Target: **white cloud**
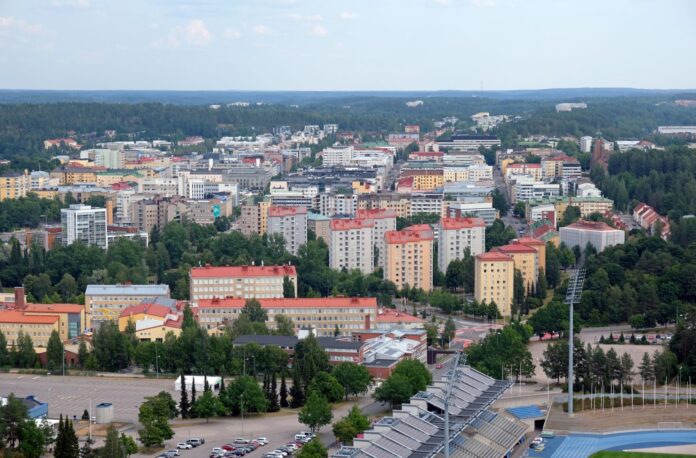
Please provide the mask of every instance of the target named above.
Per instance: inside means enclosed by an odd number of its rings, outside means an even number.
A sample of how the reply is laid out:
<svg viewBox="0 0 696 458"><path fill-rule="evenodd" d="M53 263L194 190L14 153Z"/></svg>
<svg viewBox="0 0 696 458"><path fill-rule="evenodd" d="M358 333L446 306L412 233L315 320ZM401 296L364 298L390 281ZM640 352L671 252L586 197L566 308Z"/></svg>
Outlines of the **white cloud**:
<svg viewBox="0 0 696 458"><path fill-rule="evenodd" d="M204 46L212 39L212 35L202 20L198 19L194 19L184 26L179 26L172 29L167 36L153 43L153 46L159 48L167 48L171 49L178 48L183 44L187 44L197 46Z"/></svg>
<svg viewBox="0 0 696 458"><path fill-rule="evenodd" d="M32 24L20 19L18 19L12 16L0 16L0 32L8 32L15 31L26 34L38 34L43 32L43 27L38 24Z"/></svg>
<svg viewBox="0 0 696 458"><path fill-rule="evenodd" d="M324 26L320 25L315 25L312 29L312 34L316 36L326 36L328 33L328 31Z"/></svg>
<svg viewBox="0 0 696 458"><path fill-rule="evenodd" d="M298 21L314 22L323 21L323 17L321 15L317 14L307 15L303 15L296 13L289 13L288 16L290 19Z"/></svg>
<svg viewBox="0 0 696 458"><path fill-rule="evenodd" d="M273 31L268 27L264 25L257 25L253 27L253 32L257 35L270 35Z"/></svg>
<svg viewBox="0 0 696 458"><path fill-rule="evenodd" d="M436 3L440 5L447 6L451 6L452 4L452 0L435 0L435 4Z"/></svg>
<svg viewBox="0 0 696 458"><path fill-rule="evenodd" d="M90 6L90 0L51 0L51 5L55 7L63 7L82 8L86 8Z"/></svg>
<svg viewBox="0 0 696 458"><path fill-rule="evenodd" d="M492 7L496 6L496 0L472 0L472 4L477 7Z"/></svg>
<svg viewBox="0 0 696 458"><path fill-rule="evenodd" d="M340 13L340 18L344 20L348 20L355 19L359 18L360 16L358 13L350 11L345 11Z"/></svg>
<svg viewBox="0 0 696 458"><path fill-rule="evenodd" d="M195 19L190 21L185 28L185 36L187 41L192 44L200 46L207 44L211 40L212 36L205 24L201 19Z"/></svg>
<svg viewBox="0 0 696 458"><path fill-rule="evenodd" d="M236 39L241 37L241 32L236 29L228 28L223 31L223 36L226 38L232 38Z"/></svg>

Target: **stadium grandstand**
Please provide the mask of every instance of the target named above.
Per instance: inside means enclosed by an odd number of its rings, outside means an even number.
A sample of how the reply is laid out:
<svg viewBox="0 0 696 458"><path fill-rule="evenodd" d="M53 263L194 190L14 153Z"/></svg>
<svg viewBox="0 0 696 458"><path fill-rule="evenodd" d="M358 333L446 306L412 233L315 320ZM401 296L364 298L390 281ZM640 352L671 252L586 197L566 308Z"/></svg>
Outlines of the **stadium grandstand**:
<svg viewBox="0 0 696 458"><path fill-rule="evenodd" d="M460 363L439 380L434 381L433 385L411 397L410 402L393 411L391 416L381 418L359 438L355 439L352 447L343 447L331 456L335 458L426 458L444 455L445 443L445 410L448 405L450 435L449 450L451 458L499 458L508 456L514 446L523 440L527 425L511 416L492 412L489 408L512 385L511 381L494 379L464 364ZM449 401L446 396L449 390Z"/></svg>

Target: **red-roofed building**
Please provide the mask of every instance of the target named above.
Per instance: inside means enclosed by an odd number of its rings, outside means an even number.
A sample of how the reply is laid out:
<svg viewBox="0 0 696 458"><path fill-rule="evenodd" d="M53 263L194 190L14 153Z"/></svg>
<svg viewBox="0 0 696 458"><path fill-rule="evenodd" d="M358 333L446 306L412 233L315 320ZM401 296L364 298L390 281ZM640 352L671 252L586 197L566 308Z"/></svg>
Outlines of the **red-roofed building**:
<svg viewBox="0 0 696 458"><path fill-rule="evenodd" d="M531 237L520 237L520 238L512 240L510 244L522 244L534 248L537 252L537 263L538 269L546 271L545 256L546 244L544 241Z"/></svg>
<svg viewBox="0 0 696 458"><path fill-rule="evenodd" d="M295 296L297 292L297 274L294 266L225 266L215 267L208 265L202 267L192 268L190 272L190 301L195 306L201 299L224 298L280 298L284 297L283 290L284 280L286 276L293 285Z"/></svg>
<svg viewBox="0 0 696 458"><path fill-rule="evenodd" d="M374 328L380 330L409 329L422 329L427 321L411 314L388 308L382 308L378 310Z"/></svg>
<svg viewBox="0 0 696 458"><path fill-rule="evenodd" d="M333 219L330 224L329 237L329 264L332 269L340 270L344 268L348 270L358 269L364 274L368 274L374 271L374 233L375 221L370 219Z"/></svg>
<svg viewBox="0 0 696 458"><path fill-rule="evenodd" d="M433 270L433 264L432 255L434 235L431 227L425 224L408 227L400 231L386 231L385 236L386 252L384 278L393 282L400 289L407 285L413 288L421 288L426 291L432 290Z"/></svg>
<svg viewBox="0 0 696 458"><path fill-rule="evenodd" d="M457 217L455 218L442 218L439 224L438 231L438 266L441 272L445 273L450 263L455 260L464 258L468 249L470 255L475 256L485 251L485 223L483 219L470 217Z"/></svg>
<svg viewBox="0 0 696 458"><path fill-rule="evenodd" d="M501 251L493 251L480 254L475 257L475 287L474 296L476 301L488 304L495 302L502 316L510 316L512 304L514 287L514 275L515 265L513 257Z"/></svg>
<svg viewBox="0 0 696 458"><path fill-rule="evenodd" d="M285 248L294 255L298 255L300 246L307 244L307 207L302 207L269 206L268 210L267 221L267 235L277 234L282 236L285 241Z"/></svg>
<svg viewBox="0 0 696 458"><path fill-rule="evenodd" d="M599 253L609 246L625 243L625 231L613 228L602 221L595 222L591 221L580 220L575 223L561 228L559 232L561 241L569 247L578 246L583 250L589 242Z"/></svg>
<svg viewBox="0 0 696 458"><path fill-rule="evenodd" d="M6 338L8 347L17 343L17 339L20 332L31 337L34 347L46 347L49 337L54 330L59 332L59 325L60 319L58 315L31 315L18 310L0 310L0 330Z"/></svg>
<svg viewBox="0 0 696 458"><path fill-rule="evenodd" d="M508 255L513 258L515 268L521 272L525 287L525 291L534 290L538 279L538 253L535 248L522 244L510 244L494 248L494 251L498 251Z"/></svg>
<svg viewBox="0 0 696 458"><path fill-rule="evenodd" d="M337 325L341 334L349 334L351 330L366 329L371 329L376 318L377 312L377 303L376 298L325 297L321 298L258 299L262 307L267 312L268 318L267 325L272 329L275 325L275 316L282 314L292 320L297 327L314 327L318 336L333 336ZM204 299L199 301L197 306L199 321L204 328L211 329L216 328L221 324L233 322L239 315L245 304L245 299L228 298L226 299Z"/></svg>
<svg viewBox="0 0 696 458"><path fill-rule="evenodd" d="M444 153L437 151L418 151L409 153L409 161L429 161L442 162L444 157Z"/></svg>
<svg viewBox="0 0 696 458"><path fill-rule="evenodd" d="M644 203L639 203L634 209L632 214L634 221L651 235L656 235L655 230L659 223L661 227L661 233L658 235L664 240L668 239L670 232L670 225L668 219L656 212L654 208Z"/></svg>
<svg viewBox="0 0 696 458"><path fill-rule="evenodd" d="M29 303L24 309L24 313L29 316L56 316L59 318L58 331L62 341L74 338L80 335L86 326L86 322L85 309L84 305L68 303L52 304L39 304Z"/></svg>
<svg viewBox="0 0 696 458"><path fill-rule="evenodd" d="M124 332L131 321L135 327L135 335L141 341L153 341L162 342L169 331L179 336L182 327L183 317L176 307L172 308L155 301L144 301L143 303L125 308L119 317L118 323L120 332ZM175 305L177 301L171 301L171 305Z"/></svg>
<svg viewBox="0 0 696 458"><path fill-rule="evenodd" d="M514 164L509 164L506 169L506 181L511 177L523 175L528 175L534 178L534 180L539 181L541 180L543 175L542 170L541 164L535 163L516 163Z"/></svg>
<svg viewBox="0 0 696 458"><path fill-rule="evenodd" d="M415 179L411 176L407 177L402 177L397 180L396 187L396 193L411 193L414 189L414 185Z"/></svg>

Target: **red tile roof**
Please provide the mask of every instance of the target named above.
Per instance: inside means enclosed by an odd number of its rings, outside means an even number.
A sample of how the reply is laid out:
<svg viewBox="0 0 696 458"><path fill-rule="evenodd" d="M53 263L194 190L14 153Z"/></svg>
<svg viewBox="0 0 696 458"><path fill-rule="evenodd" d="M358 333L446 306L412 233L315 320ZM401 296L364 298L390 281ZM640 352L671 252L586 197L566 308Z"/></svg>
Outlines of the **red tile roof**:
<svg viewBox="0 0 696 458"><path fill-rule="evenodd" d="M53 324L59 320L58 315L26 315L22 312L18 311L10 311L4 310L0 312L0 323L27 324Z"/></svg>
<svg viewBox="0 0 696 458"><path fill-rule="evenodd" d="M377 209L359 209L356 214L356 219L377 219L396 218L397 216L394 210L375 208Z"/></svg>
<svg viewBox="0 0 696 458"><path fill-rule="evenodd" d="M476 256L476 259L482 261L492 261L490 262L500 261L513 262L512 257L502 252L496 251L492 251L494 252L489 252L480 254Z"/></svg>
<svg viewBox="0 0 696 458"><path fill-rule="evenodd" d="M510 244L499 247L495 249L505 253L536 253L535 249L529 246L521 244Z"/></svg>
<svg viewBox="0 0 696 458"><path fill-rule="evenodd" d="M602 231L612 231L617 230L602 221L593 222L593 221L580 220L575 223L566 226L566 228L578 229L579 230Z"/></svg>
<svg viewBox="0 0 696 458"><path fill-rule="evenodd" d="M268 217L274 217L293 216L298 215L307 214L307 207L296 207L274 206L270 206L268 209Z"/></svg>
<svg viewBox="0 0 696 458"><path fill-rule="evenodd" d="M284 276L295 277L297 274L295 266L280 265L282 266L208 266L192 268L190 274L191 278L215 278L220 277L239 278L262 277L269 277Z"/></svg>
<svg viewBox="0 0 696 458"><path fill-rule="evenodd" d="M546 244L542 241L535 238L529 237L520 237L520 238L512 240L512 242L510 243L517 244L521 244L529 246L545 246Z"/></svg>
<svg viewBox="0 0 696 458"><path fill-rule="evenodd" d="M158 304L153 304L141 303L141 304L130 306L126 308L121 312L120 317L126 317L139 314L145 314L159 317L163 318L170 314L174 313L173 310L165 306Z"/></svg>
<svg viewBox="0 0 696 458"><path fill-rule="evenodd" d="M384 308L379 309L375 321L379 323L424 323L427 321L420 318L404 312L400 312L394 309Z"/></svg>
<svg viewBox="0 0 696 458"><path fill-rule="evenodd" d="M441 227L445 230L454 230L471 228L476 227L485 227L485 223L483 219L479 218L466 217L446 218L441 219Z"/></svg>
<svg viewBox="0 0 696 458"><path fill-rule="evenodd" d="M330 223L330 229L334 231L339 231L361 229L374 227L374 222L370 220L364 219L333 219Z"/></svg>
<svg viewBox="0 0 696 458"><path fill-rule="evenodd" d="M265 299L257 299L263 308L344 308L349 307L372 308L377 309L377 303L376 298L372 297L326 297L322 298L299 298ZM202 299L198 301L198 308L243 308L247 300L240 298L214 298L212 299Z"/></svg>
<svg viewBox="0 0 696 458"><path fill-rule="evenodd" d="M80 313L84 308L84 306L77 304L61 303L63 304L28 304L24 312L45 313L53 312L58 313Z"/></svg>
<svg viewBox="0 0 696 458"><path fill-rule="evenodd" d="M400 231L387 231L385 235L386 244L416 243L414 242L431 241L435 238L431 227L426 224L410 226Z"/></svg>

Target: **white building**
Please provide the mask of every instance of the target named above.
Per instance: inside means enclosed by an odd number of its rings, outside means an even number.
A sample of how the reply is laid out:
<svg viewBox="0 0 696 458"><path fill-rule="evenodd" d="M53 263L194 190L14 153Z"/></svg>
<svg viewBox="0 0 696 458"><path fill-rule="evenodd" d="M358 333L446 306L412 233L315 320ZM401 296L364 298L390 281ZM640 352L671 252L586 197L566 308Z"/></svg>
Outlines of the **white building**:
<svg viewBox="0 0 696 458"><path fill-rule="evenodd" d="M97 166L102 166L108 169L118 169L122 168L123 164L123 153L121 150L103 149L95 149L94 152L95 159L94 159Z"/></svg>
<svg viewBox="0 0 696 458"><path fill-rule="evenodd" d="M370 220L348 219L335 219L330 222L329 237L329 266L333 269L340 270L344 268L349 270L358 269L364 274L368 274L374 271L373 252L373 238L374 222Z"/></svg>
<svg viewBox="0 0 696 458"><path fill-rule="evenodd" d="M330 147L325 149L320 153L323 159L322 165L329 167L332 166L346 166L350 165L354 155L354 148L351 146L336 146L334 147Z"/></svg>
<svg viewBox="0 0 696 458"><path fill-rule="evenodd" d="M283 298L283 286L286 276L292 284L297 295L297 278L296 267L287 265L277 266L207 266L191 268L189 276L190 280L190 298L193 305L197 306L200 300L207 299L232 297L245 299L254 298L262 299L267 298Z"/></svg>
<svg viewBox="0 0 696 458"><path fill-rule="evenodd" d="M569 247L578 246L583 250L589 242L599 253L609 246L611 246L625 243L625 231L612 228L604 222L596 222L581 220L568 226L560 228L560 240Z"/></svg>
<svg viewBox="0 0 696 458"><path fill-rule="evenodd" d="M584 136L580 138L580 148L581 152L586 153L592 152L591 151L593 138L590 136Z"/></svg>
<svg viewBox="0 0 696 458"><path fill-rule="evenodd" d="M102 208L93 208L87 205L73 204L69 208L61 210L61 221L62 231L61 236L63 246L67 246L77 241L80 241L88 245L96 245L104 249L108 248L107 233L107 222L106 209Z"/></svg>
<svg viewBox="0 0 696 458"><path fill-rule="evenodd" d="M438 228L438 266L441 272L445 273L450 263L456 259L463 259L468 248L472 257L485 252L485 229L486 225L483 219L479 218L475 218L459 217L460 218L441 218Z"/></svg>
<svg viewBox="0 0 696 458"><path fill-rule="evenodd" d="M561 195L561 188L559 184L547 183L534 180L534 178L526 176L521 176L516 178L512 186L512 192L511 194L513 202L525 202L534 199L540 199L553 197Z"/></svg>
<svg viewBox="0 0 696 458"><path fill-rule="evenodd" d="M577 186L576 195L578 197L602 197L601 191L592 183L582 183Z"/></svg>
<svg viewBox="0 0 696 458"><path fill-rule="evenodd" d="M357 206L357 195L353 194L320 193L319 196L319 213L325 216L332 217L335 215L351 215L355 214Z"/></svg>
<svg viewBox="0 0 696 458"><path fill-rule="evenodd" d="M385 209L363 209L357 211L356 218L363 220L369 220L374 223L373 238L373 242L377 252L377 256L375 261L376 265L384 268L385 258L386 254L385 235L387 231L396 231L396 211Z"/></svg>
<svg viewBox="0 0 696 458"><path fill-rule="evenodd" d="M543 204L541 205L537 205L529 208L527 218L528 222L533 223L545 219L551 221L555 227L557 221L556 208L553 204Z"/></svg>
<svg viewBox="0 0 696 458"><path fill-rule="evenodd" d="M268 208L267 223L267 235L277 234L281 235L285 241L285 249L294 255L298 255L300 246L307 243L307 207L300 207L272 206Z"/></svg>

